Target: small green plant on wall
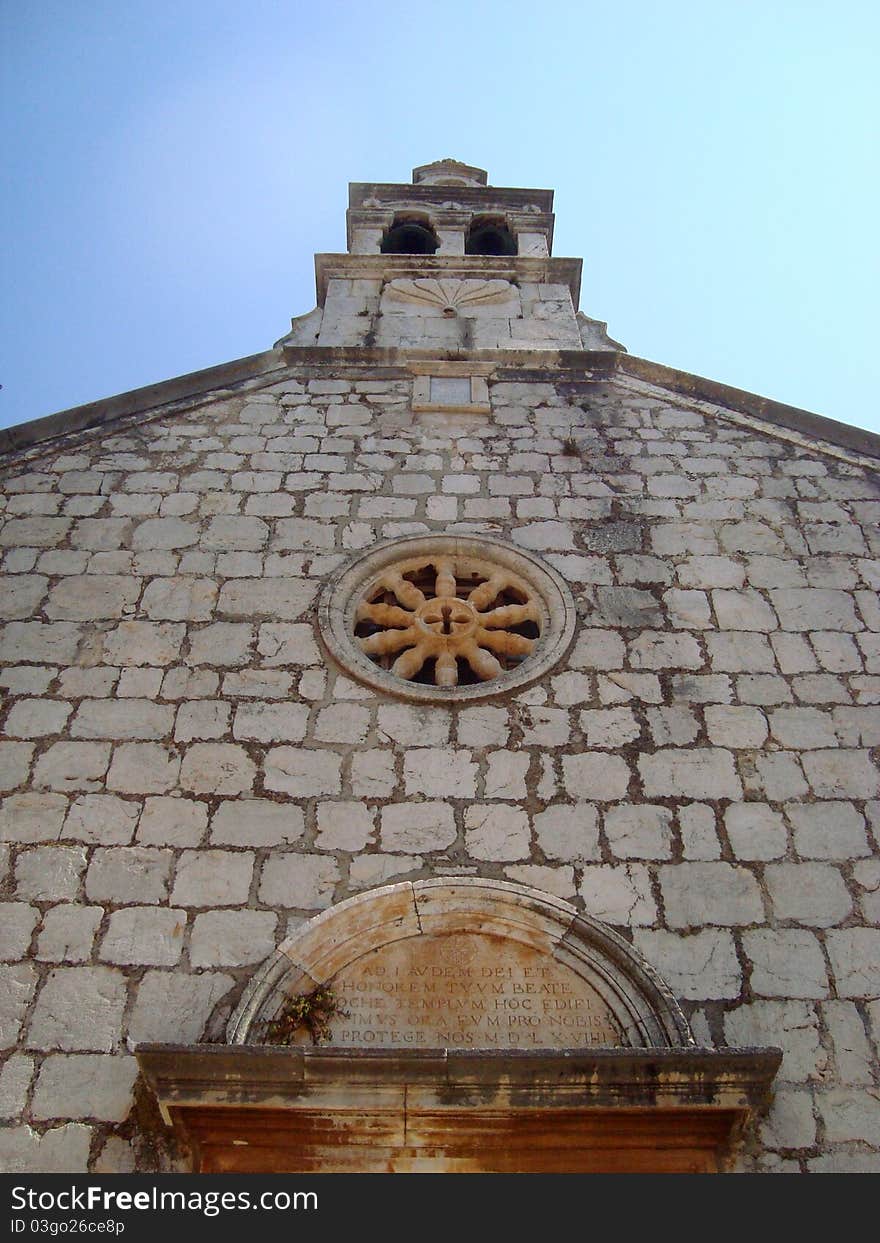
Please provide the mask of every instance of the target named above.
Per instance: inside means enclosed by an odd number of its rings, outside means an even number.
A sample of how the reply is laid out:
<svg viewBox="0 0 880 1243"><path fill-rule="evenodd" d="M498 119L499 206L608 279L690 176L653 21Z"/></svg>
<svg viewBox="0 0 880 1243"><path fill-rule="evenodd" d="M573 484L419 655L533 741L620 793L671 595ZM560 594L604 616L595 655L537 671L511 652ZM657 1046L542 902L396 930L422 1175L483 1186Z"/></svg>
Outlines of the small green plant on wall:
<svg viewBox="0 0 880 1243"><path fill-rule="evenodd" d="M335 1017L349 1017L348 1011L343 1008L332 989L324 986L319 986L310 992L287 997L277 1015L272 1019L260 1021L257 1025L261 1030L262 1042L266 1044L289 1045L297 1043L297 1037L306 1030L315 1045L332 1038L331 1023Z"/></svg>

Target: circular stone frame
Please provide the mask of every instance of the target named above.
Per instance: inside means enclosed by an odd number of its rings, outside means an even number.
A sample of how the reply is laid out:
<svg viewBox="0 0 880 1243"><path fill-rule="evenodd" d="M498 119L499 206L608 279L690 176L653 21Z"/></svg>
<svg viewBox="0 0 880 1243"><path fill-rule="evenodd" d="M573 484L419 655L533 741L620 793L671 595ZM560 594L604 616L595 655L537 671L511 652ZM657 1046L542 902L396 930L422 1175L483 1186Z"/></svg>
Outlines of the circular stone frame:
<svg viewBox="0 0 880 1243"><path fill-rule="evenodd" d="M484 536L430 534L382 541L338 570L322 589L318 602L318 631L325 649L348 676L385 694L419 703L447 703L480 701L514 693L535 682L561 661L571 647L575 632L576 608L572 594L559 574L535 555L496 538ZM356 608L372 582L397 563L424 555L478 560L511 572L527 582L541 611L540 635L533 651L519 665L479 684L447 686L415 683L381 668L359 649L354 633Z"/></svg>

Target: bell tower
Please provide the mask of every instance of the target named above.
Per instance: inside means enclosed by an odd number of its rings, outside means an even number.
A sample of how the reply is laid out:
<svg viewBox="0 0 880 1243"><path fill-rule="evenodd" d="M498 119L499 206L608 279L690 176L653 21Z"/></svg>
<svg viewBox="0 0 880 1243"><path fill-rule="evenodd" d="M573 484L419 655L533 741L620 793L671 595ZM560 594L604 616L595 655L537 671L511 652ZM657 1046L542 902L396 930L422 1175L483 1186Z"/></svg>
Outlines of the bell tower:
<svg viewBox="0 0 880 1243"><path fill-rule="evenodd" d="M291 333L278 344L293 350L299 347L362 347L405 351L405 358L471 356L478 351L620 349L604 335L604 327L577 313L581 274L581 259L553 258L553 191L492 187L485 171L448 158L413 169L412 184L355 183L350 186L347 219L347 254L316 255L317 310L293 321Z"/></svg>

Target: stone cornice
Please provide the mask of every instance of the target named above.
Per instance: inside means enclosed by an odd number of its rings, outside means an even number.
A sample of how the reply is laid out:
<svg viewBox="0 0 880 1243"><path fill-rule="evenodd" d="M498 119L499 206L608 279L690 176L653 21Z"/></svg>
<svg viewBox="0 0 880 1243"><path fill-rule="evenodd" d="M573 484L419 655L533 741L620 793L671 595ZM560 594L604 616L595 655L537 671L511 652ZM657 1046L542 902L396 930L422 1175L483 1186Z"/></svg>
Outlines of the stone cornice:
<svg viewBox="0 0 880 1243"><path fill-rule="evenodd" d="M362 183L350 183L349 188L349 207L384 206L394 207L406 202L426 205L433 204L459 203L472 211L489 211L493 208L509 211L526 210L533 206L548 215L553 209L553 190L426 184Z"/></svg>
<svg viewBox="0 0 880 1243"><path fill-rule="evenodd" d="M439 359L490 364L496 378L557 378L608 380L616 373L763 422L768 432L783 428L812 441L819 452L826 444L872 460L867 465L880 467L880 435L721 383L625 353L609 351L504 350L458 351L348 347L287 346L239 359L66 410L0 430L0 454L10 454L69 434L103 426L131 416L159 417L189 403L221 396L218 390L236 390L264 379L268 384L276 374L297 365L357 370L368 368L404 378L411 374L408 363Z"/></svg>
<svg viewBox="0 0 880 1243"><path fill-rule="evenodd" d="M318 305L323 307L329 279L355 279L378 280L405 277L419 278L440 277L503 279L517 282L541 284L565 284L570 289L574 308L578 308L582 265L581 259L515 256L499 257L456 255L416 255L340 254L315 254L316 285Z"/></svg>

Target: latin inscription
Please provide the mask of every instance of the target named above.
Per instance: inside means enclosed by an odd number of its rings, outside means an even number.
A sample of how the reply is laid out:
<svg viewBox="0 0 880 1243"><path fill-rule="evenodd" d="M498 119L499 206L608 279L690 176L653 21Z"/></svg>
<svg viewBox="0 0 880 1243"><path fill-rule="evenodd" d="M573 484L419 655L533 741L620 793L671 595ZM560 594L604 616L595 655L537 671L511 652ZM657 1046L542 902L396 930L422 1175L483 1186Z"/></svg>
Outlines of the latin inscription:
<svg viewBox="0 0 880 1243"><path fill-rule="evenodd" d="M443 936L421 936L389 944L347 966L331 984L348 1016L334 1019L332 1044L348 1047L548 1048L617 1045L627 1044L609 1007L589 982L561 963L507 939L464 933Z"/></svg>

